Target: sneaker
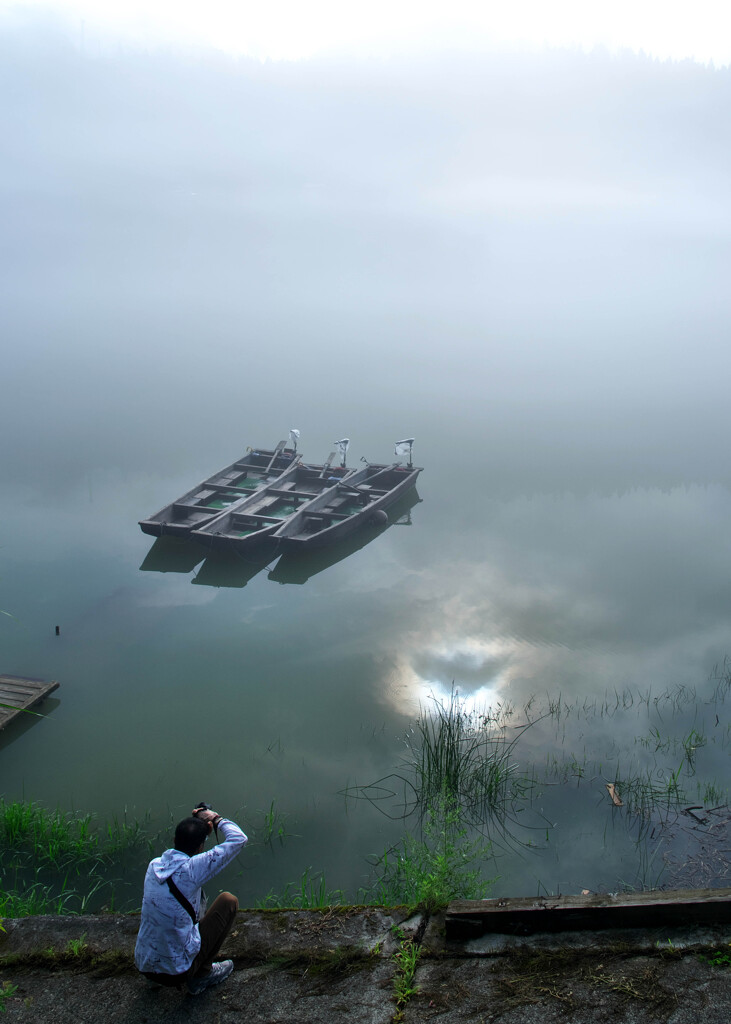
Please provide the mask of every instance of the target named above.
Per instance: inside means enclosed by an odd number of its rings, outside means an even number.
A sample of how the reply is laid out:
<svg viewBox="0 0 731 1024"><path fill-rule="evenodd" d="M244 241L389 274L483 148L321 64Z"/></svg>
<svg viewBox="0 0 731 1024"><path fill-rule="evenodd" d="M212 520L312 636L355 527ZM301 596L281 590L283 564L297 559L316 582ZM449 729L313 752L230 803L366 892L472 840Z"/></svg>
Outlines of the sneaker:
<svg viewBox="0 0 731 1024"><path fill-rule="evenodd" d="M210 987L219 984L229 977L233 970L234 965L232 960L226 960L221 962L213 963L208 973L204 974L199 974L186 984L189 994L194 995L199 995Z"/></svg>

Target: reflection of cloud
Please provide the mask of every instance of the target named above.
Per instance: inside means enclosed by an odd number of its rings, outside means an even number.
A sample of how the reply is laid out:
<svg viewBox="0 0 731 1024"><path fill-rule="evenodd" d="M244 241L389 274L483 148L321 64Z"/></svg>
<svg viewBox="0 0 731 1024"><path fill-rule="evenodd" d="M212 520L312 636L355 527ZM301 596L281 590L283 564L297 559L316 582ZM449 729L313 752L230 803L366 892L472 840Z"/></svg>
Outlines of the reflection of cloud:
<svg viewBox="0 0 731 1024"><path fill-rule="evenodd" d="M413 660L413 666L417 674L423 678L444 682L459 680L459 687L462 692L469 693L489 683L493 683L499 678L509 659L509 654L499 642L493 644L477 639L468 638L458 642L453 646L445 645L440 648L417 653Z"/></svg>
<svg viewBox="0 0 731 1024"><path fill-rule="evenodd" d="M698 683L729 651L728 617L731 610L731 555L725 538L731 499L726 489L693 487L664 492L652 488L620 495L545 495L494 503L489 523L481 522L476 539L481 554L466 558L464 536L442 548L442 561L433 560L418 579L412 599L403 612L403 633L395 665L386 685L389 701L400 709L412 710L425 695L448 693L452 683L475 704L507 700L519 707L533 695L562 694L570 701L598 698L626 687L662 689L680 683Z"/></svg>
<svg viewBox="0 0 731 1024"><path fill-rule="evenodd" d="M489 642L476 638L457 638L452 642L445 640L437 647L426 648L414 654L406 671L411 673L412 678L406 688L415 693L420 703L432 697L439 701L448 699L453 685L462 696L468 698L467 703L469 707L482 708L496 702L508 680L507 673L511 655L511 644L500 641Z"/></svg>

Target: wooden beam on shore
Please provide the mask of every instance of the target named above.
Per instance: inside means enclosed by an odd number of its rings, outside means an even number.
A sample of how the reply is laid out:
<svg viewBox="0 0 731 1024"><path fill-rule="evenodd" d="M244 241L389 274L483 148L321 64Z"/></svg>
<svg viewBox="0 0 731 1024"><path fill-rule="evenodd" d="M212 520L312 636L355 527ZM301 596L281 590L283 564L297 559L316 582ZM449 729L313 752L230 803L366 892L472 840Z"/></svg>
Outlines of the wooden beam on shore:
<svg viewBox="0 0 731 1024"><path fill-rule="evenodd" d="M697 923L722 923L731 921L731 888L712 888L548 897L519 897L471 901L465 900L453 901L447 908L445 925L447 938L465 938L490 933L522 935L544 932L664 926Z"/></svg>
<svg viewBox="0 0 731 1024"><path fill-rule="evenodd" d="M43 680L16 676L0 675L0 730L4 729L9 723L25 712L39 704L51 693L59 687L59 683L55 681L48 682Z"/></svg>

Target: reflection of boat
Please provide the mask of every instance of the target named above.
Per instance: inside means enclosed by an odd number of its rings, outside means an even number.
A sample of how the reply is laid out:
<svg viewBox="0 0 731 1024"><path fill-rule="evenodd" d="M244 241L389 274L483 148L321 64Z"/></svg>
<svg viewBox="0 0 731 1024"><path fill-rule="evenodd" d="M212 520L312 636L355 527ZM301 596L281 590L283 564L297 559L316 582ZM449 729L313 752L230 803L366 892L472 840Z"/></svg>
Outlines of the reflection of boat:
<svg viewBox="0 0 731 1024"><path fill-rule="evenodd" d="M283 550L315 548L338 541L364 525L376 525L389 522L385 510L414 487L421 468L395 464L391 466L370 465L349 477L345 481L316 498L288 517L272 536L281 542Z"/></svg>
<svg viewBox="0 0 731 1024"><path fill-rule="evenodd" d="M173 572L184 573L191 572L200 561L205 558L205 551L198 545L184 538L162 536L156 538L140 567L141 571Z"/></svg>
<svg viewBox="0 0 731 1024"><path fill-rule="evenodd" d="M192 532L191 537L202 544L215 548L244 550L254 548L274 533L302 507L308 507L335 492L343 480L354 481L364 476L366 470L349 470L344 467L330 468L331 457L323 466L307 466L300 463L289 472L263 487L249 498Z"/></svg>
<svg viewBox="0 0 731 1024"><path fill-rule="evenodd" d="M248 582L268 565L276 552L267 550L265 543L261 548L256 550L254 559L244 558L236 551L222 552L216 552L209 555L191 582L198 585L231 588L243 588Z"/></svg>
<svg viewBox="0 0 731 1024"><path fill-rule="evenodd" d="M274 450L252 450L236 461L213 475L149 518L139 522L143 532L156 536L166 535L187 536L195 528L199 528L221 513L224 509L247 498L271 481L284 479L295 467L297 458L295 450L285 448L285 442L281 440Z"/></svg>
<svg viewBox="0 0 731 1024"><path fill-rule="evenodd" d="M268 575L268 580L284 584L303 585L313 576L340 562L370 543L391 527L397 525L411 525L411 509L422 500L414 487L390 508L387 523L365 525L343 540L325 548L285 551Z"/></svg>

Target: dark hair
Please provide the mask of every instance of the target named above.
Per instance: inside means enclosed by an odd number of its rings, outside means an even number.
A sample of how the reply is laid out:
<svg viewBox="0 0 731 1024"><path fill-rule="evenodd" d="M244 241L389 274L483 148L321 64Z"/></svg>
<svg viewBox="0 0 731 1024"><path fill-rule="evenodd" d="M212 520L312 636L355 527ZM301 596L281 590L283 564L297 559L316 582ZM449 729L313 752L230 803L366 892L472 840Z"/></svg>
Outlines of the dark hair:
<svg viewBox="0 0 731 1024"><path fill-rule="evenodd" d="M174 841L174 848L179 851L191 856L196 853L209 834L208 823L195 817L188 817L180 822L176 827Z"/></svg>

